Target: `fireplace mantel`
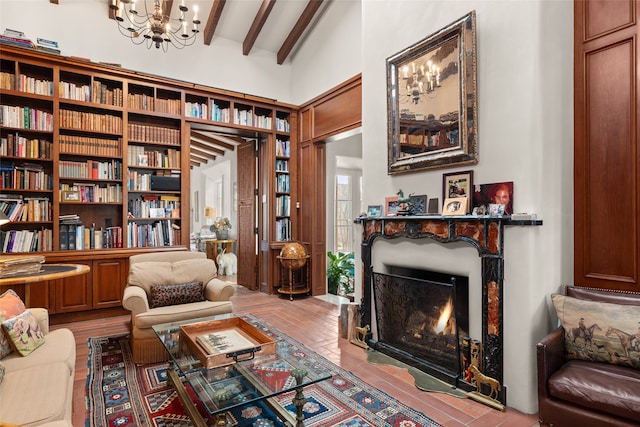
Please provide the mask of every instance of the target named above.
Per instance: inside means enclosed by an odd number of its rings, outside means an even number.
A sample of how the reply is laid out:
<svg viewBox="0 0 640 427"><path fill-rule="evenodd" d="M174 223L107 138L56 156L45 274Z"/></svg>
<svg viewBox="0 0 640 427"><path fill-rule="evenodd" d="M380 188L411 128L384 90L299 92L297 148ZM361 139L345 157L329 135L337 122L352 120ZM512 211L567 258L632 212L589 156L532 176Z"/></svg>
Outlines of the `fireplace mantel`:
<svg viewBox="0 0 640 427"><path fill-rule="evenodd" d="M506 405L506 392L503 382L503 297L504 275L504 226L542 226L542 220L513 220L509 217L469 216L396 216L394 217L360 217L354 221L363 225L361 248L361 254L363 265L363 297L361 303L361 325L371 325L372 309L372 294L373 276L372 255L373 243L377 238L390 239L403 237L411 239L432 239L442 243L465 242L475 247L481 260L482 294L482 326L483 362L482 370L484 374L496 379L503 385L499 400ZM367 340L374 349L376 344L370 333Z"/></svg>

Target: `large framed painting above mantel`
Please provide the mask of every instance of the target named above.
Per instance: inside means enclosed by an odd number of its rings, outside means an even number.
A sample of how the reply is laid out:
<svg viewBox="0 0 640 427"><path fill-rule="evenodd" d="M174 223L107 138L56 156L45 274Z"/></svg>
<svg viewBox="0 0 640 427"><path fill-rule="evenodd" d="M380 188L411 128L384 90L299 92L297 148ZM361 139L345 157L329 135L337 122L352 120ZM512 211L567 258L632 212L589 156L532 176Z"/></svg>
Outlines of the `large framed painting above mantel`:
<svg viewBox="0 0 640 427"><path fill-rule="evenodd" d="M478 162L477 119L476 55L476 33L475 10L422 40L387 59L388 125L388 173L393 174L474 164Z"/></svg>

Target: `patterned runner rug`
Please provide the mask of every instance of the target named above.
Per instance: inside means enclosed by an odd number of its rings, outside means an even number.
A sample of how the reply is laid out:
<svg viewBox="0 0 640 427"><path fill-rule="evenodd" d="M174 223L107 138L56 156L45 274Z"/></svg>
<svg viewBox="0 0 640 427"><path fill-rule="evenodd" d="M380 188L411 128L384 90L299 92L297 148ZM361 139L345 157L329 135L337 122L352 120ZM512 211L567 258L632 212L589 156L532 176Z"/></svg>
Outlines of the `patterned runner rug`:
<svg viewBox="0 0 640 427"><path fill-rule="evenodd" d="M192 425L175 392L166 382L167 363L136 365L132 363L128 335L89 338L89 372L87 380L86 393L89 414L85 424L89 427L143 426L154 427L179 427ZM334 364L268 324L250 315L241 316L275 339L298 359L304 358L306 363L319 364L332 372L333 378L303 389L307 402L304 407L305 425L311 427L343 426L348 427L372 426L415 427L435 427L439 425L425 415L406 406L385 393L367 384L354 375ZM227 426L246 426L259 427L282 426L281 422L266 405L251 404L231 412L226 418L231 421ZM294 393L288 393L277 398L280 404L295 415L295 408L291 402Z"/></svg>

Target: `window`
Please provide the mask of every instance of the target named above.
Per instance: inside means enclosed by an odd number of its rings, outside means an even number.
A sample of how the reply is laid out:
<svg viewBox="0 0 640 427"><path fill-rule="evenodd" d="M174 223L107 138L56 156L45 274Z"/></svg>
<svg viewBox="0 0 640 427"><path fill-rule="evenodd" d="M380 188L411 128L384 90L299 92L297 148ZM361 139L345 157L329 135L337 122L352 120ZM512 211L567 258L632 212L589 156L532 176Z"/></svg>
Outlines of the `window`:
<svg viewBox="0 0 640 427"><path fill-rule="evenodd" d="M353 221L352 204L353 200L352 181L352 177L348 175L336 175L335 204L335 245L334 251L349 252L353 251L352 245L353 237Z"/></svg>

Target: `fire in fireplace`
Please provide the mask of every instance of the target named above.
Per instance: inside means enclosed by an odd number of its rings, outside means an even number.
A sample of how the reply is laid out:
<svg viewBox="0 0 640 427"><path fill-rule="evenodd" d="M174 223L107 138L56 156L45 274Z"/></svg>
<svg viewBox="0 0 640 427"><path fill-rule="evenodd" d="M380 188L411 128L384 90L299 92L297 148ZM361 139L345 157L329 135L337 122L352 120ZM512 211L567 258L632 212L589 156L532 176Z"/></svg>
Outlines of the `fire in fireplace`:
<svg viewBox="0 0 640 427"><path fill-rule="evenodd" d="M462 339L468 335L469 328L468 313L468 277L400 267L390 266L388 274L373 272L374 281L373 290L377 336L374 348L454 385L462 378L465 366L462 351Z"/></svg>

